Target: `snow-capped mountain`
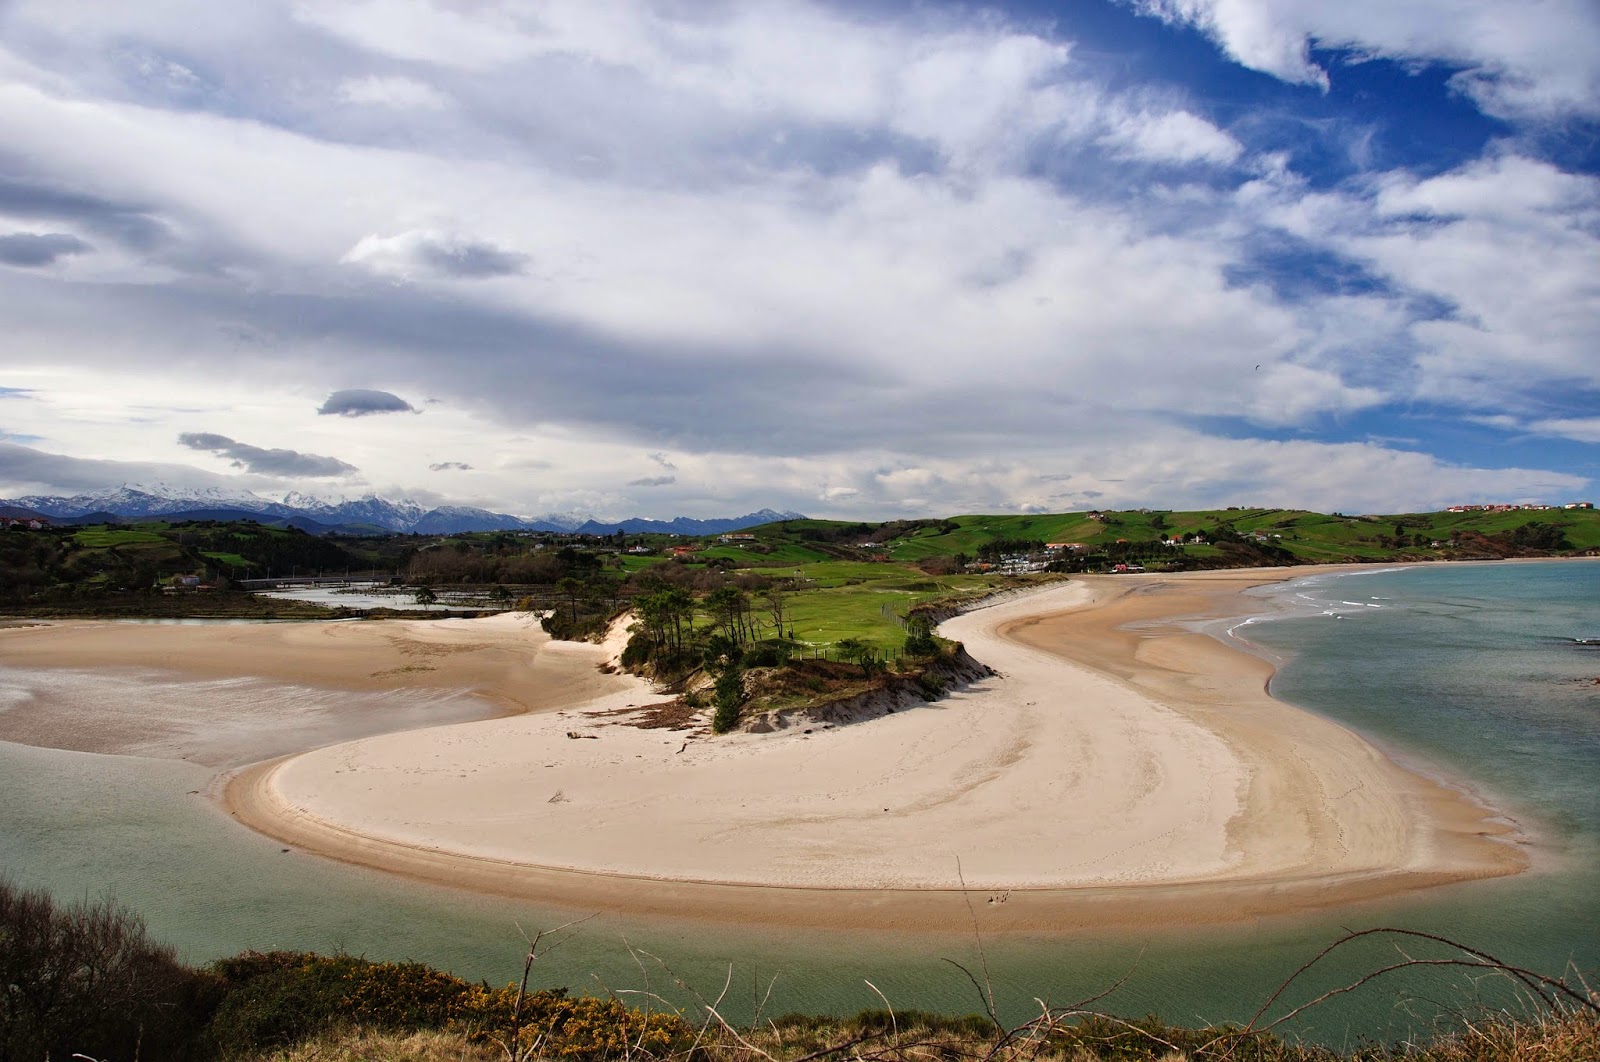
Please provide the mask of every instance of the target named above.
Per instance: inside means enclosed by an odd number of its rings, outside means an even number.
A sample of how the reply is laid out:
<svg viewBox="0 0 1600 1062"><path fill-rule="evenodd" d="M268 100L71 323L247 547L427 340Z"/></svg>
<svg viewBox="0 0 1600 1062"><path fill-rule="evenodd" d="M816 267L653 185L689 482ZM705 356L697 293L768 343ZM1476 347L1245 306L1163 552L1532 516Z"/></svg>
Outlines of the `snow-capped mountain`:
<svg viewBox="0 0 1600 1062"><path fill-rule="evenodd" d="M143 517L198 510L234 510L284 516L295 515L295 509L245 491L210 488L181 488L162 483L128 484L67 497L33 496L14 500L16 504L53 517L73 517L98 512L109 512L128 517Z"/></svg>
<svg viewBox="0 0 1600 1062"><path fill-rule="evenodd" d="M409 532L429 511L414 501L407 499L396 502L371 495L355 499L324 499L291 491L283 500L283 504L293 508L310 518L327 524L366 524L401 532Z"/></svg>
<svg viewBox="0 0 1600 1062"><path fill-rule="evenodd" d="M421 516L409 530L424 534L447 534L468 531L485 531L519 529L531 529L546 530L538 527L531 521L513 516L470 507L449 505L436 508Z"/></svg>
<svg viewBox="0 0 1600 1062"><path fill-rule="evenodd" d="M270 519L310 522L311 529L374 527L401 533L443 534L492 530L528 530L610 534L621 528L627 533L660 532L688 535L720 534L783 519L803 519L803 514L766 509L741 517L700 520L681 516L668 522L638 518L602 522L582 513L555 513L528 518L471 507L448 505L427 509L412 500L393 501L373 495L355 499L325 499L292 491L279 500L244 491L209 488L183 488L161 483L124 485L71 496L30 496L0 503L61 520L108 512L128 520L191 513L226 519L231 514L254 514Z"/></svg>

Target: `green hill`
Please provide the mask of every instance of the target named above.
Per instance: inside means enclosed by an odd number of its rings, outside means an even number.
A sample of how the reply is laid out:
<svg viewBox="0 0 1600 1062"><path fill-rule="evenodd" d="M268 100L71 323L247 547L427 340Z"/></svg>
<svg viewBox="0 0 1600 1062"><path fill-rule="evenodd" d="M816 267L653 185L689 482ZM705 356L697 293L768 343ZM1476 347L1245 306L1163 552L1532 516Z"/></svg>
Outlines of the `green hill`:
<svg viewBox="0 0 1600 1062"><path fill-rule="evenodd" d="M1484 559L1571 554L1600 549L1600 510L1567 509L1410 513L1353 516L1274 508L1234 508L1217 510L1174 511L1149 509L1055 514L963 515L940 520L894 521L876 524L813 520L780 522L753 529L754 541L744 549L718 545L705 556L726 556L752 568L825 559L877 559L917 565L941 557L975 559L985 547L997 543L1070 543L1090 546L1088 553L1102 553L1118 545L1144 544L1203 536L1205 544L1174 547L1159 567L1223 567L1270 563L1290 564Z"/></svg>

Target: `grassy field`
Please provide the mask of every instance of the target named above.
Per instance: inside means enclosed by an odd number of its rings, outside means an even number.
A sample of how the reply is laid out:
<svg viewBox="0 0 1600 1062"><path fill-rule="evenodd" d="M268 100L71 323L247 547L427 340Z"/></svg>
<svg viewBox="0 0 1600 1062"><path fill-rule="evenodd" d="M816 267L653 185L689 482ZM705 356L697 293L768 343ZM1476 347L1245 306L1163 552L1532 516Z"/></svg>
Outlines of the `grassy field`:
<svg viewBox="0 0 1600 1062"><path fill-rule="evenodd" d="M166 540L155 531L98 526L85 528L75 533L72 538L79 546L100 549L137 544L162 543Z"/></svg>
<svg viewBox="0 0 1600 1062"><path fill-rule="evenodd" d="M799 642L826 647L846 638L856 638L884 650L896 650L904 643L903 621L915 605L964 593L977 593L1007 585L1003 577L967 575L933 578L899 565L859 565L823 562L805 567L814 582L790 597L791 625ZM872 574L865 577L852 573L866 567Z"/></svg>
<svg viewBox="0 0 1600 1062"><path fill-rule="evenodd" d="M200 551L199 555L232 569L241 576L254 567L252 563L239 554L214 551Z"/></svg>

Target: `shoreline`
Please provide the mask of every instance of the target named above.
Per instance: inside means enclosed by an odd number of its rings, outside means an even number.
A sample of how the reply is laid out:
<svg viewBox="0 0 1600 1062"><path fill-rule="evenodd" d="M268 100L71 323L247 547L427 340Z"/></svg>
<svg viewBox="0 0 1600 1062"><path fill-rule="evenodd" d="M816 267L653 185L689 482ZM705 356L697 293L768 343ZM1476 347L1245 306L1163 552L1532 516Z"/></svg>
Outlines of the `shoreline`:
<svg viewBox="0 0 1600 1062"><path fill-rule="evenodd" d="M308 852L434 884L582 909L732 923L904 930L1069 931L1108 926L1201 926L1307 913L1525 869L1514 828L1469 796L1402 767L1350 730L1268 696L1269 663L1184 624L1242 614L1239 590L1344 566L1089 578L954 617L943 628L1005 675L935 703L852 726L705 740L626 726L629 711L654 699L640 680L596 671L609 650L557 642L508 619L425 624L310 625L269 635L204 635L160 665L200 676L247 673L352 690L469 689L501 710L498 718L364 737L249 765L212 783L212 796L244 825ZM108 635L86 624L33 664L104 653ZM110 663L144 659L158 643L142 634ZM15 663L12 647L37 627L0 637L0 662Z"/></svg>
<svg viewBox="0 0 1600 1062"><path fill-rule="evenodd" d="M1190 847L1175 867L1123 862L1108 875L1081 875L1066 881L999 875L969 861L956 880L876 881L737 879L713 859L710 873L695 873L704 856L662 866L584 866L530 858L495 831L449 836L437 829L396 828L396 815L362 818L372 810L346 790L323 790L331 760L303 756L251 769L224 789L229 809L254 828L317 854L472 891L637 914L852 928L930 929L975 920L986 930L1070 930L1102 925L1202 925L1325 909L1446 884L1520 872L1529 862L1513 844L1516 827L1463 792L1404 768L1352 731L1267 695L1272 668L1262 659L1180 625L1185 621L1239 615L1239 590L1312 573L1286 569L1073 580L1074 601L1029 596L968 613L945 624L986 664L1005 641L1050 659L1051 680L1093 686L1098 707L1116 700L1116 685L1140 702L1126 712L1156 712L1167 729L1193 724L1165 769L1196 753L1238 788L1236 804L1205 791L1203 823L1160 793L1149 808L1065 838L1082 843L1132 825L1169 847L1173 825L1194 827L1175 840ZM421 749L400 741L399 756L333 768L388 778ZM611 821L612 839L646 848L661 841ZM1018 846L1064 840L1024 829L1005 843ZM514 807L529 789L499 789L503 776L476 792L497 791ZM827 735L869 744L872 736L859 724ZM741 841L785 825L756 816ZM1000 688L950 697L1005 698ZM1228 756L1205 746L1207 733L1225 745ZM1016 808L1018 816L1048 813L1048 807ZM1332 758L1333 768L1312 766L1319 755ZM795 742L795 734L755 740ZM599 861L594 847L575 854ZM816 830L791 836L814 842ZM605 712L610 700L585 707Z"/></svg>

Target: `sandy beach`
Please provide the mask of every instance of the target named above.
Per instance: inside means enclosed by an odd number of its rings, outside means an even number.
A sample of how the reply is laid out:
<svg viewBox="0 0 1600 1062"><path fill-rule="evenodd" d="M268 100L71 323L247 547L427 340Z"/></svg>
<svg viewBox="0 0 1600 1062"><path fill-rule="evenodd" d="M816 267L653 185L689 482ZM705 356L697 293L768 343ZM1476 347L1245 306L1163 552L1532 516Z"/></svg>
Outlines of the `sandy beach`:
<svg viewBox="0 0 1600 1062"><path fill-rule="evenodd" d="M1194 631L1193 620L1246 613L1240 590L1308 570L1080 579L949 620L941 630L999 673L937 702L849 726L797 726L777 733L722 735L637 727L638 709L660 699L643 682L598 669L618 647L553 643L522 615L480 620L212 627L63 624L0 632L0 665L38 667L162 667L197 675L247 675L355 691L466 689L515 715L358 738L256 764L229 778L220 798L242 822L311 852L446 884L582 907L777 923L912 928L1061 929L1117 923L1215 923L1332 906L1452 881L1512 873L1526 864L1507 826L1461 792L1402 768L1354 733L1267 696L1268 664Z"/></svg>

